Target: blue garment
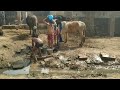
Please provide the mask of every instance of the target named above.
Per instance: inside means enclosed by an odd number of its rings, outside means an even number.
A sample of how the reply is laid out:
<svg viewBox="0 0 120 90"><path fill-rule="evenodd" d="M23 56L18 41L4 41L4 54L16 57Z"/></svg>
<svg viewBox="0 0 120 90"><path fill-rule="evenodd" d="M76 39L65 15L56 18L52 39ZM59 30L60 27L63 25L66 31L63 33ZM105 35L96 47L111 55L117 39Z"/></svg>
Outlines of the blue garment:
<svg viewBox="0 0 120 90"><path fill-rule="evenodd" d="M60 32L62 31L62 23L61 22L58 24ZM63 40L61 34L59 34L59 42L63 42Z"/></svg>
<svg viewBox="0 0 120 90"><path fill-rule="evenodd" d="M47 19L49 23L54 23L53 18L54 20L53 15L49 15L48 14Z"/></svg>
<svg viewBox="0 0 120 90"><path fill-rule="evenodd" d="M53 15L49 15L46 17L50 20L48 21L53 21Z"/></svg>
<svg viewBox="0 0 120 90"><path fill-rule="evenodd" d="M59 25L60 33L62 29L62 23L60 21Z"/></svg>
<svg viewBox="0 0 120 90"><path fill-rule="evenodd" d="M63 40L61 34L59 36L59 42L63 42Z"/></svg>
<svg viewBox="0 0 120 90"><path fill-rule="evenodd" d="M62 16L56 16L55 19L57 19L61 21L62 20Z"/></svg>

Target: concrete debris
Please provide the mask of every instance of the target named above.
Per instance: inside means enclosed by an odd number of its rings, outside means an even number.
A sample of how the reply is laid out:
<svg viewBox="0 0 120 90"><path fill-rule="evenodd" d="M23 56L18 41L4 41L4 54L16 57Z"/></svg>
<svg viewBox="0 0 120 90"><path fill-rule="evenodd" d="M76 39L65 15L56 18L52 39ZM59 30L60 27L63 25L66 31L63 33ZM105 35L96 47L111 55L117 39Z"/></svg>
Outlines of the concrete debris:
<svg viewBox="0 0 120 90"><path fill-rule="evenodd" d="M104 53L100 53L100 56L105 57L110 57L108 54Z"/></svg>
<svg viewBox="0 0 120 90"><path fill-rule="evenodd" d="M87 60L87 56L82 54L79 54L78 57L79 60Z"/></svg>
<svg viewBox="0 0 120 90"><path fill-rule="evenodd" d="M104 62L113 61L115 61L116 57L115 56L111 56L108 54L104 53L100 53L99 55Z"/></svg>
<svg viewBox="0 0 120 90"><path fill-rule="evenodd" d="M31 62L30 60L18 60L20 61L13 62L11 66L12 66L12 69L21 69L29 65Z"/></svg>
<svg viewBox="0 0 120 90"><path fill-rule="evenodd" d="M96 54L90 57L86 60L87 63L91 63L98 64L103 63L102 59L97 55Z"/></svg>
<svg viewBox="0 0 120 90"><path fill-rule="evenodd" d="M15 71L15 69L20 69L24 68L24 65L23 64L19 64L17 65L12 65L12 67Z"/></svg>
<svg viewBox="0 0 120 90"><path fill-rule="evenodd" d="M50 63L52 63L54 59L55 58L52 57L44 59L45 65L47 67L51 66L50 65Z"/></svg>
<svg viewBox="0 0 120 90"><path fill-rule="evenodd" d="M42 61L39 63L43 66L45 66L45 62L43 61Z"/></svg>
<svg viewBox="0 0 120 90"><path fill-rule="evenodd" d="M64 57L65 56L60 55L59 58L61 61L67 61L69 59Z"/></svg>
<svg viewBox="0 0 120 90"><path fill-rule="evenodd" d="M76 64L77 65L81 67L85 67L86 68L87 67L87 63L84 61L77 61Z"/></svg>
<svg viewBox="0 0 120 90"><path fill-rule="evenodd" d="M102 63L103 62L101 58L97 55L94 55L94 61L97 63Z"/></svg>
<svg viewBox="0 0 120 90"><path fill-rule="evenodd" d="M76 60L79 58L76 56L71 56L73 57L70 56L67 61Z"/></svg>
<svg viewBox="0 0 120 90"><path fill-rule="evenodd" d="M60 60L55 60L51 62L50 65L51 68L60 68L62 64L61 64Z"/></svg>

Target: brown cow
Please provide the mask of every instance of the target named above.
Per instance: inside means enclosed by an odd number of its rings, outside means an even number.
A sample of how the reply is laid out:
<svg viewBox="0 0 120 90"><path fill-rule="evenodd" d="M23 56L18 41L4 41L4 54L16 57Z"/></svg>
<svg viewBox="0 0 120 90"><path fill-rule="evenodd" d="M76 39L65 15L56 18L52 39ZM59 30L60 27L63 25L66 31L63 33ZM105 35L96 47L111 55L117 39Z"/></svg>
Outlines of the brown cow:
<svg viewBox="0 0 120 90"><path fill-rule="evenodd" d="M72 33L73 34L74 33L78 33L80 38L81 42L79 42L79 47L82 47L84 42L85 42L85 34L86 26L84 22L80 21L63 21L62 23L63 29L62 30L62 34L64 34L65 42L66 43L67 42L68 32L69 34Z"/></svg>

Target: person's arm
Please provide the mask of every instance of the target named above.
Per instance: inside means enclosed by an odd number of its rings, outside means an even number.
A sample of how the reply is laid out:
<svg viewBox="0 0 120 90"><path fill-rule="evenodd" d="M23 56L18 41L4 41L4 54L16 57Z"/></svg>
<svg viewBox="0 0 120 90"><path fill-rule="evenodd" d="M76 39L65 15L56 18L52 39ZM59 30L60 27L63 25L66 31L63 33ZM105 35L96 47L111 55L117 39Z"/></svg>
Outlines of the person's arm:
<svg viewBox="0 0 120 90"><path fill-rule="evenodd" d="M49 23L45 21L48 19L46 18L42 21L46 24L49 25Z"/></svg>

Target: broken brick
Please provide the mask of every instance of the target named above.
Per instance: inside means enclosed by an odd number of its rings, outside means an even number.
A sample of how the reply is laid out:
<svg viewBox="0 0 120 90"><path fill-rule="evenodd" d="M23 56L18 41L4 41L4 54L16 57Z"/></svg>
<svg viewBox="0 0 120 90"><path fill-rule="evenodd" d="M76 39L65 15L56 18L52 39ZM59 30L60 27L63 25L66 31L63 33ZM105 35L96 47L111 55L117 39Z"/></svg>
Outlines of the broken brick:
<svg viewBox="0 0 120 90"><path fill-rule="evenodd" d="M108 54L104 53L100 53L99 55L104 62L113 61L115 61L116 58L112 56L111 56Z"/></svg>
<svg viewBox="0 0 120 90"><path fill-rule="evenodd" d="M79 54L78 57L79 60L87 60L87 56L85 55Z"/></svg>

